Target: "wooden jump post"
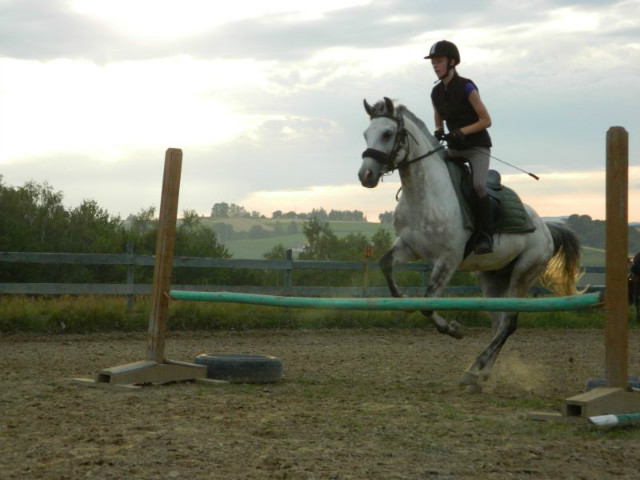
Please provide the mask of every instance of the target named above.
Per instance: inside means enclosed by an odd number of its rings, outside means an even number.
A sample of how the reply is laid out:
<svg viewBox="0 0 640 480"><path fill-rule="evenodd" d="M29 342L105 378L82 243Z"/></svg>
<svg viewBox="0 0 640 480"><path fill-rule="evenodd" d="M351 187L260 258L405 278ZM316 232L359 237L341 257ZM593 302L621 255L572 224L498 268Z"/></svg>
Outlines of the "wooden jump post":
<svg viewBox="0 0 640 480"><path fill-rule="evenodd" d="M98 372L94 381L87 379L75 379L76 383L91 385L99 384L114 385L157 384L200 379L206 382L207 366L169 360L164 357L165 338L168 314L168 307L175 238L182 160L182 150L170 148L166 152L165 159L155 258L147 341L147 352L145 360L105 369Z"/></svg>
<svg viewBox="0 0 640 480"><path fill-rule="evenodd" d="M586 418L606 414L619 414L640 412L640 393L630 391L628 384L628 310L627 287L628 221L628 132L622 127L617 126L608 129L606 139L606 220L605 329L605 376L607 387L599 387L565 400L562 416Z"/></svg>
<svg viewBox="0 0 640 480"><path fill-rule="evenodd" d="M628 301L627 294L628 228L628 132L622 127L612 127L607 131L606 156L606 269L605 277L606 289L605 357L606 377L608 387L627 388L628 376Z"/></svg>

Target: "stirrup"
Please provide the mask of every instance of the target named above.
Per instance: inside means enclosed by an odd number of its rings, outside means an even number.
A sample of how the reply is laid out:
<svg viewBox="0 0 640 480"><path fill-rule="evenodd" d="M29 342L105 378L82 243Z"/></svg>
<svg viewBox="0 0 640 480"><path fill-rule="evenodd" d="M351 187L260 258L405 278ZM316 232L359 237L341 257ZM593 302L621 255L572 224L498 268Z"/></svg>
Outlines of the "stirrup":
<svg viewBox="0 0 640 480"><path fill-rule="evenodd" d="M485 232L479 234L478 240L474 247L474 253L478 255L488 254L493 252L493 242L491 236Z"/></svg>

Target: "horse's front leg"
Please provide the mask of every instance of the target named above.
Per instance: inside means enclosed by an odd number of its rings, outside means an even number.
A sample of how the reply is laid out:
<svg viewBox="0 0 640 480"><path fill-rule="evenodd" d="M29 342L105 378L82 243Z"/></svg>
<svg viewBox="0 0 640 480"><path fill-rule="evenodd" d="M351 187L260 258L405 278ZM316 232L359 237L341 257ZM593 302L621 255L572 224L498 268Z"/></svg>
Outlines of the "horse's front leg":
<svg viewBox="0 0 640 480"><path fill-rule="evenodd" d="M439 297L443 292L456 270L457 262L440 260L434 264L428 285L425 293L425 297ZM451 321L447 321L436 312L432 310L422 311L423 315L430 319L435 326L438 332L446 334L455 338L460 339L464 337L464 330L461 324L455 320Z"/></svg>
<svg viewBox="0 0 640 480"><path fill-rule="evenodd" d="M478 382L480 380L486 380L489 376L490 370L504 344L510 335L517 329L518 312L509 312L503 314L499 325L497 331L489 345L476 359L472 365L466 370L460 384L468 387L469 392L473 393L481 391L481 387Z"/></svg>
<svg viewBox="0 0 640 480"><path fill-rule="evenodd" d="M411 249L399 238L398 238L392 247L379 261L380 268L387 282L391 295L399 298L403 296L395 280L393 273L393 266L397 263L415 261L417 258Z"/></svg>

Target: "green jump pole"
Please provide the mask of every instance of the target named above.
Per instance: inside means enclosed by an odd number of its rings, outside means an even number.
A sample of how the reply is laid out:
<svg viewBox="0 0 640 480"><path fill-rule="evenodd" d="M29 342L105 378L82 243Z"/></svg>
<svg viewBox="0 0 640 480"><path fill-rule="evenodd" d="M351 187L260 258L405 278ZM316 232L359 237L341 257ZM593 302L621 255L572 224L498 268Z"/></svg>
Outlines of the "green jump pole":
<svg viewBox="0 0 640 480"><path fill-rule="evenodd" d="M427 310L488 311L501 311L534 312L574 310L597 306L602 303L601 293L593 293L560 297L530 298L419 298L329 298L273 296L268 295L227 292L204 292L172 290L168 293L172 299L179 300L246 304L281 307L320 309L353 310L397 310L404 311Z"/></svg>
<svg viewBox="0 0 640 480"><path fill-rule="evenodd" d="M602 428L612 428L621 426L640 425L640 413L628 413L626 414L612 414L593 416L589 417L589 421L596 426Z"/></svg>

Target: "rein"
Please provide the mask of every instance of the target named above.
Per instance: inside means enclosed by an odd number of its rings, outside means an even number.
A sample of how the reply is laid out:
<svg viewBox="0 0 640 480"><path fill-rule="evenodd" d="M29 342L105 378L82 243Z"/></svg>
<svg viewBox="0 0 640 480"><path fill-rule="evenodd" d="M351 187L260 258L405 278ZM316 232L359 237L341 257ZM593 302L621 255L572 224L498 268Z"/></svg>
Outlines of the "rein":
<svg viewBox="0 0 640 480"><path fill-rule="evenodd" d="M435 153L439 152L439 151L444 149L446 147L443 145L439 145L439 146L429 151L425 154L410 160L404 160L406 161L400 163L398 166L399 167L421 160L430 156Z"/></svg>
<svg viewBox="0 0 640 480"><path fill-rule="evenodd" d="M437 147L429 151L425 154L415 158L411 160L406 160L397 166L396 168L413 163L414 162L421 160L445 148L444 144ZM403 187L401 186L398 190L395 197L396 201L398 201Z"/></svg>

